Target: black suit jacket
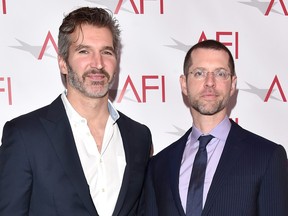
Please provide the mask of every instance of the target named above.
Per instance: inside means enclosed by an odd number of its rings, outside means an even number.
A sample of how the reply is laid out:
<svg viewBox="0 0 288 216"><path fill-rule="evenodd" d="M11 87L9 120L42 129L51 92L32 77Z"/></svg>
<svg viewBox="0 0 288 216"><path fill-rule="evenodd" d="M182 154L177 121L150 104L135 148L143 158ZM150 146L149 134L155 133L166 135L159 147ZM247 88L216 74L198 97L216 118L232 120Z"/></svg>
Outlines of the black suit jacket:
<svg viewBox="0 0 288 216"><path fill-rule="evenodd" d="M287 156L285 150L282 146L271 142L242 128L232 121L232 126L227 139L225 146L210 187L202 214L202 216L288 216L288 169ZM150 216L185 216L181 202L178 188L179 180L179 173L182 156L188 136L191 132L191 128L185 135L152 158L150 162L144 191L145 197L145 215Z"/></svg>
<svg viewBox="0 0 288 216"><path fill-rule="evenodd" d="M77 151L72 132L60 95L56 100L49 105L27 114L14 119L6 123L3 130L2 143L0 150L0 216L18 216L22 215L37 216L97 216L98 214L94 206L84 174ZM144 180L144 176L149 157L152 142L150 130L144 125L137 123L120 112L120 117L117 121L123 141L126 159L126 166L122 184L114 212L112 216L135 216L138 205L138 202Z"/></svg>

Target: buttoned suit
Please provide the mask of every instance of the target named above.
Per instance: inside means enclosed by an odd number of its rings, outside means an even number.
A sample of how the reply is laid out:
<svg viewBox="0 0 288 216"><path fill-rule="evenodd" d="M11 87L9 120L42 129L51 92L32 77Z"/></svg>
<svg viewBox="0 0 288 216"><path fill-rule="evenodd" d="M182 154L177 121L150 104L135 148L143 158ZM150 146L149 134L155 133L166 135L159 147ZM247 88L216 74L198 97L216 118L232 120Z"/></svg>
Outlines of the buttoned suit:
<svg viewBox="0 0 288 216"><path fill-rule="evenodd" d="M37 216L97 216L98 214L90 195L89 187L85 178L69 122L61 97L60 96L49 105L32 112L16 118L6 123L3 130L2 143L0 150L0 216L18 216L22 215ZM126 167L124 173L122 185L114 211L113 216L135 216L138 205L138 199L140 195L144 180L144 176L149 157L152 142L150 130L146 126L136 122L119 112L120 117L117 121L123 142L126 160Z"/></svg>
<svg viewBox="0 0 288 216"><path fill-rule="evenodd" d="M232 125L222 154L211 184L203 211L201 216L288 216L288 167L286 151L283 147L265 139L244 129L231 120ZM145 184L144 197L145 202L144 206L145 216L185 216L181 202L179 192L179 173L182 157L187 140L191 131L191 127L180 139L163 150L151 159Z"/></svg>

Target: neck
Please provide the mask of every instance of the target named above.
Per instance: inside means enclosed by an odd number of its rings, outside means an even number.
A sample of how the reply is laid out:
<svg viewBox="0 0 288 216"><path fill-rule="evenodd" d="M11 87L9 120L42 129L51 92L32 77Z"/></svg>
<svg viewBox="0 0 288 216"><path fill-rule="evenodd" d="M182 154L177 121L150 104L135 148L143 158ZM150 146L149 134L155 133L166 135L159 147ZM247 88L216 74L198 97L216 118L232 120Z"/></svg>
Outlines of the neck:
<svg viewBox="0 0 288 216"><path fill-rule="evenodd" d="M70 95L68 91L67 94L67 98L70 103L75 110L84 118L88 121L91 121L104 119L104 121L106 121L109 115L108 106L108 94L104 97L100 98L93 98L83 97L83 95L75 94L75 92L71 93Z"/></svg>
<svg viewBox="0 0 288 216"><path fill-rule="evenodd" d="M226 116L226 112L224 110L222 113L222 111L214 115L203 115L199 113L192 113L193 120L193 124L205 134L207 134L211 132L225 117Z"/></svg>

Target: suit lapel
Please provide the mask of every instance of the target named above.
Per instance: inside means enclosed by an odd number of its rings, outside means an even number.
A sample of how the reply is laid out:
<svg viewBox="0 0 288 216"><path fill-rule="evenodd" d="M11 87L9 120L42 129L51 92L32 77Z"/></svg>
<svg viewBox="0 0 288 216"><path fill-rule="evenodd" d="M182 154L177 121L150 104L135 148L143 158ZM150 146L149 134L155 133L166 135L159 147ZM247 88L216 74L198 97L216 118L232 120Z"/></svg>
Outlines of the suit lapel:
<svg viewBox="0 0 288 216"><path fill-rule="evenodd" d="M120 117L117 121L118 126L121 134L122 140L124 147L126 161L126 165L123 177L123 179L121 187L119 194L114 211L113 210L113 215L119 215L119 213L122 207L128 190L130 175L131 175L130 172L129 165L131 161L131 156L130 152L129 143L131 143L131 141L129 141L129 126L123 120L123 116L122 118L120 113Z"/></svg>
<svg viewBox="0 0 288 216"><path fill-rule="evenodd" d="M225 183L226 179L228 178L228 174L233 168L239 157L242 153L244 149L242 144L241 143L243 139L242 130L236 123L232 122L232 124L231 129L227 138L223 152L215 173L209 190L204 208L202 214L207 216L213 204L215 199L217 198L217 194L221 191L222 187Z"/></svg>
<svg viewBox="0 0 288 216"><path fill-rule="evenodd" d="M170 152L171 154L169 155L170 179L171 188L173 197L178 210L180 215L185 216L185 214L181 201L179 191L179 175L182 158L188 137L189 136L191 132L191 127L175 144L171 150Z"/></svg>
<svg viewBox="0 0 288 216"><path fill-rule="evenodd" d="M83 203L89 211L91 215L98 215L90 195L89 187L86 180L81 164L77 151L76 146L73 135L65 109L60 96L49 106L48 114L46 118L41 119L42 124L46 130L48 135L50 138L56 153L63 168L68 177L71 181L80 198L82 199Z"/></svg>

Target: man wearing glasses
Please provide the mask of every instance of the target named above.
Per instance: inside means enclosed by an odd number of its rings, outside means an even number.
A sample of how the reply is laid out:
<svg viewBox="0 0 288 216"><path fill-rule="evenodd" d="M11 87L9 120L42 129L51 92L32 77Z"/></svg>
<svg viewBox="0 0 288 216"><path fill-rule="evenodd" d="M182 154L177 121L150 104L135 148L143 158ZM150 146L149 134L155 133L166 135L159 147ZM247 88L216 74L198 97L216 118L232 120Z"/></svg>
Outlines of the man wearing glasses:
<svg viewBox="0 0 288 216"><path fill-rule="evenodd" d="M184 74L180 76L180 81L182 92L187 101L193 120L192 127L178 140L163 150L151 159L149 166L145 188L145 215L150 216L186 216L288 216L288 175L287 156L285 150L282 146L250 132L243 128L228 118L228 108L229 100L236 91L236 78L234 62L231 52L222 43L212 40L206 40L195 45L187 52L184 62Z"/></svg>

